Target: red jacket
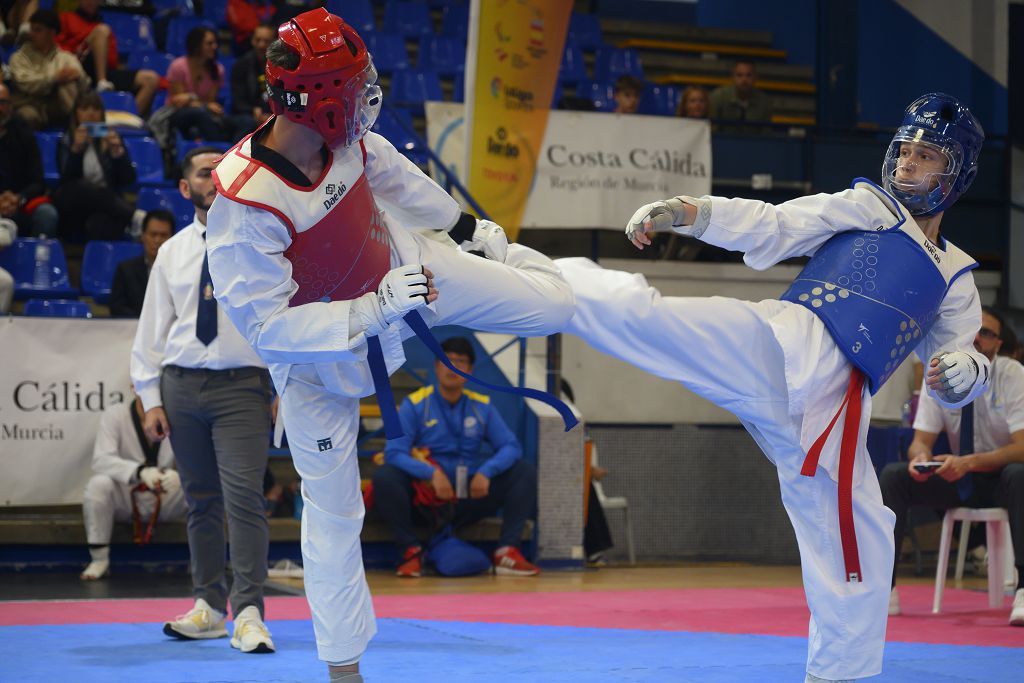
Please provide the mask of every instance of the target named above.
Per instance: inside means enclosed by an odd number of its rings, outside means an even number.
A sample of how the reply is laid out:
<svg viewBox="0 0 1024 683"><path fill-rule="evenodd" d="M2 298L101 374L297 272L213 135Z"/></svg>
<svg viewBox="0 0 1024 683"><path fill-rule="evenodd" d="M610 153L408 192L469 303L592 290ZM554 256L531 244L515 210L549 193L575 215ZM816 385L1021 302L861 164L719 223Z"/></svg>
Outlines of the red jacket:
<svg viewBox="0 0 1024 683"><path fill-rule="evenodd" d="M56 39L59 47L76 55L80 46L92 30L102 22L98 13L92 17L88 17L79 10L72 12L60 12L61 30ZM115 69L118 65L118 57L116 36L111 32L108 44L108 68Z"/></svg>

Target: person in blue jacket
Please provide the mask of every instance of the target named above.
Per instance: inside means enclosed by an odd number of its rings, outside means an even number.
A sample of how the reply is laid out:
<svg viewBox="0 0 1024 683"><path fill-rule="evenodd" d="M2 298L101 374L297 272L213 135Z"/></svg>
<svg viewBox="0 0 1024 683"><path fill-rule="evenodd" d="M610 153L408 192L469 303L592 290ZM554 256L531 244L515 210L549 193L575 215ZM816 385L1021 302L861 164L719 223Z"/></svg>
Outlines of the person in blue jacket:
<svg viewBox="0 0 1024 683"><path fill-rule="evenodd" d="M383 464L373 475L374 506L391 526L403 558L397 573L401 577L421 576L421 546L414 528L414 481L428 482L438 500L455 502L455 528L494 514L500 508L503 512L499 546L493 557L495 574L524 576L539 574L539 569L524 558L517 547L524 525L536 507L536 469L522 458L522 448L488 396L465 389L465 379L435 360L436 383L419 389L404 400L398 412L405 436L387 441ZM464 337L452 337L441 344L452 365L471 374L476 353L471 342ZM412 447L427 448L435 465L413 456Z"/></svg>

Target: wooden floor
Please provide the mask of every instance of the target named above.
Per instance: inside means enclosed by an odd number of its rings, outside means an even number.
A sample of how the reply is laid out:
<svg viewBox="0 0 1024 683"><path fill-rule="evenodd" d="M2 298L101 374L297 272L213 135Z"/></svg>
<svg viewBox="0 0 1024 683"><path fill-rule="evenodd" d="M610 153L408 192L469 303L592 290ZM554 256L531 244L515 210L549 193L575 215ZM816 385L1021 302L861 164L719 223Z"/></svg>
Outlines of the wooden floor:
<svg viewBox="0 0 1024 683"><path fill-rule="evenodd" d="M602 591L652 589L792 587L801 585L800 569L796 566L759 566L729 563L701 563L697 564L676 564L668 566L607 567L577 571L547 571L536 577L500 577L491 575L457 578L430 576L400 579L390 572L374 571L366 573L372 593L376 595L418 595L425 594ZM946 586L984 590L987 584L984 577L966 577L959 585L950 577ZM901 574L898 580L902 584L933 584L935 576L917 577ZM302 579L276 579L272 581L278 587L286 587L297 593L302 591Z"/></svg>

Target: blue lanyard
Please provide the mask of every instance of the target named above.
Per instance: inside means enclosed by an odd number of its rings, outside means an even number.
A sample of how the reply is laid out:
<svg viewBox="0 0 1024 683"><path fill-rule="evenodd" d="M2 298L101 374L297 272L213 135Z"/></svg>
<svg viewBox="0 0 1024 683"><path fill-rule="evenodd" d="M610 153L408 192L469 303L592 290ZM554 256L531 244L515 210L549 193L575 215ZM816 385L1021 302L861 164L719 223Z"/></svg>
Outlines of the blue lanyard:
<svg viewBox="0 0 1024 683"><path fill-rule="evenodd" d="M454 427L448 414L448 403L438 394L439 400L439 411L446 424L450 434L457 439L457 451L461 459L463 454L462 445L465 424L466 408L469 400L464 394L460 397L459 402L461 410L460 417L457 425ZM455 412L456 406L451 406L451 413Z"/></svg>

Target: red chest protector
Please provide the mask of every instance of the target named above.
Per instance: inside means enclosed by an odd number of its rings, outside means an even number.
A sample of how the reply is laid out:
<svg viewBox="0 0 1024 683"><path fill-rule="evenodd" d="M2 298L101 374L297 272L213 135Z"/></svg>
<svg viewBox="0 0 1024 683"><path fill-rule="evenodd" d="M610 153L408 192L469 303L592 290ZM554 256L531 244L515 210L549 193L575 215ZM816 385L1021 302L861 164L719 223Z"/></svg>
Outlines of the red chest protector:
<svg viewBox="0 0 1024 683"><path fill-rule="evenodd" d="M375 202L364 172L366 153L362 143L332 152L321 176L311 187L300 187L288 182L251 155L251 135L226 153L214 172L218 192L233 200L272 212L287 226L292 240L284 255L292 264L292 278L299 287L288 303L290 307L318 301L349 300L374 290L391 266L390 240L382 215Z"/></svg>

